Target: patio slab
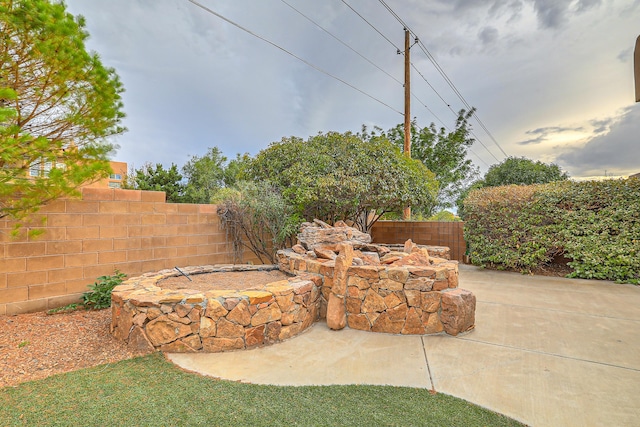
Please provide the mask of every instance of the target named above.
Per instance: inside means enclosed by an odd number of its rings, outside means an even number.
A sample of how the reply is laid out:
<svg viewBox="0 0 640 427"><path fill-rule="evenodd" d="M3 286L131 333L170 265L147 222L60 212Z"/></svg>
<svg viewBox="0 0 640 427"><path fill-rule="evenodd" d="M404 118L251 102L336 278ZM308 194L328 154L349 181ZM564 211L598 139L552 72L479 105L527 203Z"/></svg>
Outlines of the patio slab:
<svg viewBox="0 0 640 427"><path fill-rule="evenodd" d="M460 286L477 295L476 330L461 336L406 336L381 334L352 330L332 331L320 322L302 335L273 346L232 353L198 354L167 354L168 358L185 369L228 380L277 385L382 384L427 388L462 398L534 426L577 426L594 425L637 426L640 418L640 332L640 287L607 282L533 276L483 270L475 267L460 265Z"/></svg>

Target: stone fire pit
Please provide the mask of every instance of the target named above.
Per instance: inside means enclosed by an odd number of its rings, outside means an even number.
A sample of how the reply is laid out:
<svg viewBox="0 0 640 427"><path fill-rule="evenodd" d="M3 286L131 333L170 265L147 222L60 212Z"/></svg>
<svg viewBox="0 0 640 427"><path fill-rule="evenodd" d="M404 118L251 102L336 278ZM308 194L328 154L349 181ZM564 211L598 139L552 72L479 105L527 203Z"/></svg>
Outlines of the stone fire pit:
<svg viewBox="0 0 640 427"><path fill-rule="evenodd" d="M317 220L302 225L297 244L292 249L277 251L278 266L227 265L188 267L149 273L126 280L112 291L112 334L135 348L175 352L217 352L250 348L274 343L297 335L318 320L325 318L330 329L338 330L347 327L366 331L399 334L431 334L444 333L455 335L472 330L475 324L475 296L469 291L458 288L458 262L449 260L448 248L421 246L408 241L403 246L373 245L370 236L340 222L332 226ZM192 277L212 273L274 270L288 273L291 277L255 287L250 284L244 289L189 288L189 283L168 289L162 287L163 280L185 274Z"/></svg>
<svg viewBox="0 0 640 427"><path fill-rule="evenodd" d="M255 347L280 341L296 335L311 326L318 318L318 306L320 277L311 275L301 275L255 287L249 284L245 290L219 289L200 290L188 289L188 280L185 289L162 289L162 280L182 275L178 270L172 269L147 274L127 280L112 290L112 315L111 334L138 349L153 349L170 352L217 352ZM202 274L213 273L263 271L277 269L276 266L228 265L180 268L185 274L195 277Z"/></svg>

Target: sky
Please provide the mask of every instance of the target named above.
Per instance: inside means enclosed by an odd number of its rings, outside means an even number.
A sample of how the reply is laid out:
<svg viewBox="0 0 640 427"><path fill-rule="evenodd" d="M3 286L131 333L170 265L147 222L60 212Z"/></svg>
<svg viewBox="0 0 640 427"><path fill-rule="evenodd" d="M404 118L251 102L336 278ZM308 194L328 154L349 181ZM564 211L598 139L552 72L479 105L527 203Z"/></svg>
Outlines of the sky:
<svg viewBox="0 0 640 427"><path fill-rule="evenodd" d="M255 154L272 143L291 136L305 138L325 131L360 131L363 125L387 130L404 121L403 57L396 48L404 49L403 21L421 42L411 48L411 114L422 128L432 123L452 130L457 112L467 104L478 109L471 126L476 140L468 156L482 173L508 155L555 163L576 179L629 175L640 172L640 103L634 103L633 59L635 40L640 34L640 0L197 0L200 4L237 25L232 24L187 0L66 0L68 12L86 17L86 28L91 36L86 46L99 54L104 65L115 68L127 92L123 93L126 133L111 140L120 147L113 158L138 168L148 162L182 166L193 156L205 155L209 147L218 147L230 160L238 153ZM428 52L465 101L461 100L427 56Z"/></svg>

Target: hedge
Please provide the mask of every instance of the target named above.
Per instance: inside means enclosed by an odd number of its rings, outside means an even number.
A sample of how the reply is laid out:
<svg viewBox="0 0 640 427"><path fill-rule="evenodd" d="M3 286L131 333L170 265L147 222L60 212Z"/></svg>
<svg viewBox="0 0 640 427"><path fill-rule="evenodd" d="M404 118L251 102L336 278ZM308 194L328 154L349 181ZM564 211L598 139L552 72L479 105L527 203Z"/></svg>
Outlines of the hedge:
<svg viewBox="0 0 640 427"><path fill-rule="evenodd" d="M571 260L568 265L574 270L569 276L581 278L611 280L619 282L640 284L640 179L632 178L621 180L589 181L564 181L541 185L490 187L472 191L464 202L465 222L465 238L469 245L469 253L474 264L501 269L514 269L526 272L552 262L554 256L563 255Z"/></svg>

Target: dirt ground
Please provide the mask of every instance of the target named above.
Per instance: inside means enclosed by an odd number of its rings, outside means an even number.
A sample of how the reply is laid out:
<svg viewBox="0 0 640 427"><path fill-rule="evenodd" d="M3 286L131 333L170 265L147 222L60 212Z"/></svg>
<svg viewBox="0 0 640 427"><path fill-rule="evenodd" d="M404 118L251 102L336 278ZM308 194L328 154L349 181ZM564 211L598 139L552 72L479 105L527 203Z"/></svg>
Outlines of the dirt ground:
<svg viewBox="0 0 640 427"><path fill-rule="evenodd" d="M109 332L111 309L88 311L82 309L75 312L51 315L42 312L0 317L0 387L13 386L23 382L40 379L56 374L132 358L146 353L131 351L124 342L119 341L112 337Z"/></svg>
<svg viewBox="0 0 640 427"><path fill-rule="evenodd" d="M286 274L278 270L273 270L269 271L222 272L189 275L190 280L184 276L180 276L168 278L159 282L158 286L164 289L191 289L201 291L205 291L213 289L235 290L252 289L260 289L269 283L284 280L290 277Z"/></svg>
<svg viewBox="0 0 640 427"><path fill-rule="evenodd" d="M43 312L5 316L0 316L0 387L13 386L23 382L40 379L56 374L118 361L128 359L146 353L132 351L122 342L115 339L109 332L111 317L111 309L89 311L82 309L73 312L50 315ZM253 288L261 288L268 283L283 280L290 277L275 269L274 271L232 272L191 275L192 282L183 276L166 279L160 283L161 287L169 289L180 289L185 288L199 290L222 289L237 290Z"/></svg>

